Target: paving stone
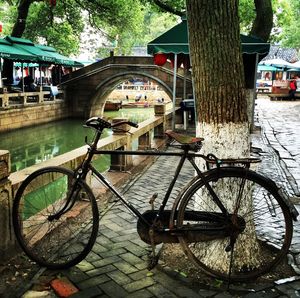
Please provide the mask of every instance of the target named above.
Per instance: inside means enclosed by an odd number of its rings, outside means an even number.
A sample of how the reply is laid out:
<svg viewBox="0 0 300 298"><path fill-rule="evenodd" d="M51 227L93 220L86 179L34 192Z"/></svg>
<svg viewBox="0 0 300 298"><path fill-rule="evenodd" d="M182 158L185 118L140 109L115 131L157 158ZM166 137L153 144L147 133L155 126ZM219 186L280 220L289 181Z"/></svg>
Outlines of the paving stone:
<svg viewBox="0 0 300 298"><path fill-rule="evenodd" d="M109 227L109 228L102 229L101 231L101 235L103 235L107 237L107 238L111 238L118 237L121 235L115 231L113 227Z"/></svg>
<svg viewBox="0 0 300 298"><path fill-rule="evenodd" d="M80 270L76 267L74 267L67 270L64 270L63 273L65 275L74 283L77 283L85 280L89 278L89 276L84 272Z"/></svg>
<svg viewBox="0 0 300 298"><path fill-rule="evenodd" d="M93 247L92 249L92 253L93 252L98 255L99 255L103 252L109 251L107 250L109 249L100 244L96 242ZM99 259L99 256L98 257Z"/></svg>
<svg viewBox="0 0 300 298"><path fill-rule="evenodd" d="M99 255L93 251L90 251L85 260L89 262L89 263L93 263L93 262L98 260L101 259Z"/></svg>
<svg viewBox="0 0 300 298"><path fill-rule="evenodd" d="M113 281L109 281L109 282L102 284L99 286L105 293L108 297L126 297L128 294L119 284Z"/></svg>
<svg viewBox="0 0 300 298"><path fill-rule="evenodd" d="M76 294L72 295L72 298L87 298L100 297L103 293L101 289L99 287L95 286L93 287L91 287L78 292Z"/></svg>
<svg viewBox="0 0 300 298"><path fill-rule="evenodd" d="M85 289L90 288L95 286L99 286L101 284L106 282L110 280L108 276L103 274L103 275L93 277L79 283L77 285L79 289Z"/></svg>
<svg viewBox="0 0 300 298"><path fill-rule="evenodd" d="M126 274L125 274L119 270L115 270L106 274L117 283L121 285L124 285L132 282L132 279Z"/></svg>
<svg viewBox="0 0 300 298"><path fill-rule="evenodd" d="M155 282L152 278L148 277L141 279L137 281L135 281L124 286L125 290L126 290L131 293L135 291L137 291L148 287L154 284Z"/></svg>
<svg viewBox="0 0 300 298"><path fill-rule="evenodd" d="M200 289L198 292L199 296L202 297L215 297L213 296L217 295L218 292L211 290L204 289Z"/></svg>
<svg viewBox="0 0 300 298"><path fill-rule="evenodd" d="M85 260L82 261L75 266L84 272L94 269L94 265L91 263Z"/></svg>
<svg viewBox="0 0 300 298"><path fill-rule="evenodd" d="M197 293L180 283L179 282L177 279L174 279L162 272L159 272L159 274L155 274L153 275L153 279L154 279L162 285L167 289L178 296L179 297L196 297ZM184 296L188 294L191 296Z"/></svg>
<svg viewBox="0 0 300 298"><path fill-rule="evenodd" d="M123 255L126 255L126 250L123 248L118 248L116 249L112 249L102 253L99 255L103 258L105 258L113 256L120 256L122 258Z"/></svg>
<svg viewBox="0 0 300 298"><path fill-rule="evenodd" d="M112 245L113 245L113 243L110 238L107 237L100 233L100 237L97 237L96 242L100 244L100 245L105 247L108 248Z"/></svg>
<svg viewBox="0 0 300 298"><path fill-rule="evenodd" d="M105 266L109 264L113 264L120 261L121 260L120 257L116 256L112 256L101 260L93 262L94 267L100 267Z"/></svg>
<svg viewBox="0 0 300 298"><path fill-rule="evenodd" d="M124 261L120 261L115 263L114 262L114 266L118 268L121 271L126 274L128 274L133 273L138 271L139 270L135 267L131 265Z"/></svg>
<svg viewBox="0 0 300 298"><path fill-rule="evenodd" d="M116 268L112 265L111 264L103 267L102 267L91 270L86 272L86 274L90 277L96 276L106 273L116 270Z"/></svg>
<svg viewBox="0 0 300 298"><path fill-rule="evenodd" d="M128 240L133 240L138 237L136 233L133 234L125 235L112 238L111 240L114 242L120 242Z"/></svg>
<svg viewBox="0 0 300 298"><path fill-rule="evenodd" d="M157 297L172 298L177 297L176 295L170 292L170 291L160 284L155 284L147 288L147 290Z"/></svg>
<svg viewBox="0 0 300 298"><path fill-rule="evenodd" d="M124 260L130 264L133 265L141 263L141 259L133 254L131 253L125 253L118 255Z"/></svg>
<svg viewBox="0 0 300 298"><path fill-rule="evenodd" d="M125 297L136 298L144 298L153 297L152 293L145 289L141 290L140 290L133 293L131 293L127 296Z"/></svg>
<svg viewBox="0 0 300 298"><path fill-rule="evenodd" d="M113 222L113 220L108 224L106 225L107 229L111 230L115 232L119 232L124 230L124 227ZM120 234L116 233L116 237L117 236ZM108 237L114 237L110 235L109 235ZM118 218L113 219L115 220Z"/></svg>
<svg viewBox="0 0 300 298"><path fill-rule="evenodd" d="M147 270L142 270L140 271L139 271L135 273L133 273L129 275L131 279L136 280L137 280L147 277L149 273L150 272L150 274L154 274L149 271Z"/></svg>
<svg viewBox="0 0 300 298"><path fill-rule="evenodd" d="M144 262L136 264L135 263L135 267L139 269L140 270L147 269L148 267L148 265L146 261L144 261Z"/></svg>

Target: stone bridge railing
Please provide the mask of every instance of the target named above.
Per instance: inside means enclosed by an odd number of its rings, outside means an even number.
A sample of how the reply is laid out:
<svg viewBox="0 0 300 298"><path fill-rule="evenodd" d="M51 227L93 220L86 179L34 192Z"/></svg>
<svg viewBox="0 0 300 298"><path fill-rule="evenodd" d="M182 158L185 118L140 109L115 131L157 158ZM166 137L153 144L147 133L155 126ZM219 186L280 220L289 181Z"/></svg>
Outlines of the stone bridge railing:
<svg viewBox="0 0 300 298"><path fill-rule="evenodd" d="M0 150L0 238L0 252L6 259L16 252L16 244L12 224L12 218L11 214L13 199L18 188L22 182L29 174L38 169L47 166L62 166L73 169L77 167L82 162L87 151L87 145L56 157L52 159L35 165L14 173L10 173L10 157L8 151ZM131 128L131 134L115 132L110 136L100 140L98 144L98 149L102 149L115 150L120 149L131 150L132 144L134 140L138 140L138 145L139 149L150 148L152 141L150 135L152 130L154 130L154 140L162 138L165 130L171 127L172 111L166 111L166 104L155 105L155 115L151 118L139 124L139 128ZM111 158L111 169L118 170L128 170L133 164L132 156L128 156L120 158L117 155Z"/></svg>
<svg viewBox="0 0 300 298"><path fill-rule="evenodd" d="M63 99L63 91L60 90L56 96L51 96L51 95L50 91L45 91L39 90L41 91L29 92L14 92L16 93L9 92L5 92L1 94L0 95L0 108L6 109L14 107L19 107L19 106L39 104L43 103L45 101L54 101L57 99Z"/></svg>

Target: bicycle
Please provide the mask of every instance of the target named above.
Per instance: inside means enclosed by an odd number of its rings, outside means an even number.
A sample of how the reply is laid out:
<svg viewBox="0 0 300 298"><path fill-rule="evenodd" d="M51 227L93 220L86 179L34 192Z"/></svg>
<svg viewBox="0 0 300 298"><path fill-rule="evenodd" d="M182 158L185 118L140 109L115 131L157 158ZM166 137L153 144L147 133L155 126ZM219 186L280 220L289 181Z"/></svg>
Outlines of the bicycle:
<svg viewBox="0 0 300 298"><path fill-rule="evenodd" d="M13 205L13 224L18 242L27 255L40 265L52 269L64 269L75 265L84 259L91 250L96 239L99 225L99 212L95 197L86 180L90 172L124 204L137 218L137 230L142 240L152 246L151 268L157 263L158 257L155 252L155 246L159 243L180 243L184 252L206 273L214 277L234 281L244 281L258 277L268 272L286 256L292 239L293 229L293 220L297 220L298 213L285 194L273 181L251 170L249 165L261 161L255 158L235 159L219 159L212 154L205 156L199 153L202 145L203 138L194 138L171 131L166 131L172 151L127 151L97 150L97 144L104 129L119 129L125 124L134 127L138 127L134 122L124 121L112 124L98 117L93 117L86 121L85 126L95 130L95 136L91 143L85 140L88 145L88 151L83 161L75 171L60 167L48 167L39 169L28 176L18 189ZM179 156L179 161L173 178L158 209L148 210L142 214L100 173L92 165L93 156L99 154L124 154L165 156ZM196 174L174 201L171 209L166 210L166 206L183 165L186 160L190 162ZM195 161L196 158L202 158L209 168L202 173ZM156 199L156 195L152 195L151 204Z"/></svg>

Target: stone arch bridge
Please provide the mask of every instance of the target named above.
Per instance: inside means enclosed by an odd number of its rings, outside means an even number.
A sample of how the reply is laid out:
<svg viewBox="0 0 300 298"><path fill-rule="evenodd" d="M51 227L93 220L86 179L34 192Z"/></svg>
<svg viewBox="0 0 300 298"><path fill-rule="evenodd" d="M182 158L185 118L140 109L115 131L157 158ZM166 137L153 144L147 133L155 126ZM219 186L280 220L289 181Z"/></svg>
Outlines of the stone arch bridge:
<svg viewBox="0 0 300 298"><path fill-rule="evenodd" d="M66 99L72 116L86 118L93 116L102 114L105 102L108 95L122 82L136 77L149 79L157 84L172 98L173 82L173 69L169 63L162 67L155 65L152 57L115 56L112 56L71 73L63 77L61 84L64 90ZM186 94L192 94L192 85L191 74L188 72L185 76L182 69L179 68L176 83L176 97L181 99L184 95L184 81L186 81Z"/></svg>

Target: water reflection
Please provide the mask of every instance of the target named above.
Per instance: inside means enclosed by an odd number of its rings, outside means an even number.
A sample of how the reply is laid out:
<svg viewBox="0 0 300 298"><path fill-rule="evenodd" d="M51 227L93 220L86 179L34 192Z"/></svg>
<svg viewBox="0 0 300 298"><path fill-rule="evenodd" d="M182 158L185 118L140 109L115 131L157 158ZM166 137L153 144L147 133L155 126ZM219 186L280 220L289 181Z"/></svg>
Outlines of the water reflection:
<svg viewBox="0 0 300 298"><path fill-rule="evenodd" d="M11 155L11 171L14 172L52 158L59 155L67 152L84 145L84 140L86 135L90 140L93 136L95 131L83 127L84 120L80 119L70 119L40 125L33 127L19 129L11 132L0 134L0 149L9 150ZM105 116L109 118L126 118L136 122L141 122L153 115L153 109L123 109L118 112L106 112ZM96 163L98 170L105 170L109 161L109 156L102 156ZM105 129L103 136L104 138L111 132Z"/></svg>

